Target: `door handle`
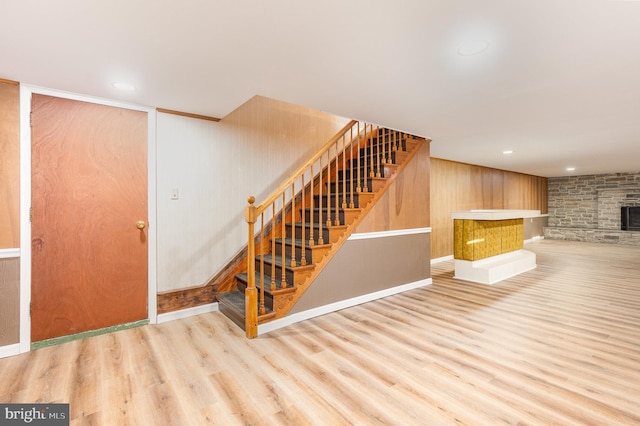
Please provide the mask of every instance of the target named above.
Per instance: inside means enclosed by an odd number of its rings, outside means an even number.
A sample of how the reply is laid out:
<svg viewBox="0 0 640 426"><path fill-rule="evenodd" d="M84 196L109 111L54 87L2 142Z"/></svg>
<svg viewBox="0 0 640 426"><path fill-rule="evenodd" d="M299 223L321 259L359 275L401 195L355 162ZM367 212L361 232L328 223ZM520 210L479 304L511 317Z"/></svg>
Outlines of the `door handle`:
<svg viewBox="0 0 640 426"><path fill-rule="evenodd" d="M136 227L141 230L145 228L146 224L145 221L140 220L142 221L136 221Z"/></svg>

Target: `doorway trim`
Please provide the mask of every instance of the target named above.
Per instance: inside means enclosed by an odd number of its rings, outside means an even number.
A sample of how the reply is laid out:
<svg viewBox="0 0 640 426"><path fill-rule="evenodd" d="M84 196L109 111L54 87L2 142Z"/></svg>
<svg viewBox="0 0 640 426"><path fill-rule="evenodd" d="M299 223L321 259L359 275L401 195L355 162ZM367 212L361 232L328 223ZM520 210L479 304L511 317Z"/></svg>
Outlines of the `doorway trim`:
<svg viewBox="0 0 640 426"><path fill-rule="evenodd" d="M154 108L94 97L77 94L34 86L21 84L20 89L20 344L20 353L31 351L31 319L30 315L31 293L31 228L30 219L31 195L31 129L30 122L32 93L126 109L147 112L148 139L147 143L148 155L147 159L148 181L148 220L149 224L148 239L148 286L147 309L149 323L153 324L157 322L157 254L156 175L156 112Z"/></svg>

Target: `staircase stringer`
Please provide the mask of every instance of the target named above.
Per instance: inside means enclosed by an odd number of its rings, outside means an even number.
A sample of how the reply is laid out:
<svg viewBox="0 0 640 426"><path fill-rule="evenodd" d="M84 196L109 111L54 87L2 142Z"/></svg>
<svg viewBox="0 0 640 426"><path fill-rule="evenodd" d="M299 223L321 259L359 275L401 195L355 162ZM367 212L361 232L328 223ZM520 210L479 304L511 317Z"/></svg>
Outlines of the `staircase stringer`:
<svg viewBox="0 0 640 426"><path fill-rule="evenodd" d="M275 301L274 307L275 315L269 319L277 319L286 316L303 294L312 284L332 258L334 257L343 245L381 198L395 180L402 172L406 166L420 149L426 140L412 137L408 137L407 142L413 141L414 145L412 149L405 151L405 155L401 163L394 164L395 171L388 177L385 177L381 187L376 191L370 193L374 195L369 203L364 207L360 208L361 212L351 223L346 225L346 228L337 240L331 244L331 247L326 254L320 261L315 263L315 267L306 278L303 282L296 286L296 290L280 297Z"/></svg>

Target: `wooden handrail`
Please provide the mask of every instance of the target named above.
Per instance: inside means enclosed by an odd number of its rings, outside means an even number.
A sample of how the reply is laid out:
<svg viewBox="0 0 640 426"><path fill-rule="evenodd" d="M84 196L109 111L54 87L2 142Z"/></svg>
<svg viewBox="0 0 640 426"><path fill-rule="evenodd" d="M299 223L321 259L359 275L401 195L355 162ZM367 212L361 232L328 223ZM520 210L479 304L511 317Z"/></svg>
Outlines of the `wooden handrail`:
<svg viewBox="0 0 640 426"><path fill-rule="evenodd" d="M334 143L356 123L356 120L351 120L348 124L343 127L335 136L320 149L317 152L314 156L303 165L272 193L263 203L256 207L257 209L256 214L260 214L265 211L266 207L270 205L278 199L284 191L286 191L296 179L321 157Z"/></svg>
<svg viewBox="0 0 640 426"><path fill-rule="evenodd" d="M308 273L314 269L318 261L317 254L324 256L347 225L347 215L353 214L347 207L354 209L354 194L369 193L382 175L382 168L391 158L391 137L380 126L351 120L295 172L258 206L254 205L255 197L249 197L245 215L248 226L247 280L245 294L245 329L247 337L256 337L258 322L277 314L277 306L265 306L265 287L269 286L271 294L289 295L296 291L297 286L302 285ZM307 249L312 258L307 260ZM261 229L254 229L257 224Z"/></svg>

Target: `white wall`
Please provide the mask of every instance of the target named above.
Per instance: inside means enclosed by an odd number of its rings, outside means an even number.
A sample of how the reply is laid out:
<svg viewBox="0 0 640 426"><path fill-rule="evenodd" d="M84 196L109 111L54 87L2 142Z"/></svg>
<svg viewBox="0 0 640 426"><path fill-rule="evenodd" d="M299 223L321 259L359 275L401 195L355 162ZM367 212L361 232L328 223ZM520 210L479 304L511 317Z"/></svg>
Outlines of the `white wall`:
<svg viewBox="0 0 640 426"><path fill-rule="evenodd" d="M158 292L165 292L204 285L218 272L247 244L247 226L244 220L244 212L249 194L256 196L258 204L286 178L310 157L349 121L343 118L274 100L256 96L218 123L168 114L158 113L157 123L158 257ZM173 188L179 189L179 200L170 200Z"/></svg>
<svg viewBox="0 0 640 426"><path fill-rule="evenodd" d="M215 233L219 226L219 218L228 215L225 205L217 200L219 193L215 186L224 162L222 158L220 127L219 123L168 114L157 113L157 190L158 292L204 284L220 266L216 265L224 258L224 246L220 244ZM174 189L178 190L179 198L172 201L171 196Z"/></svg>

